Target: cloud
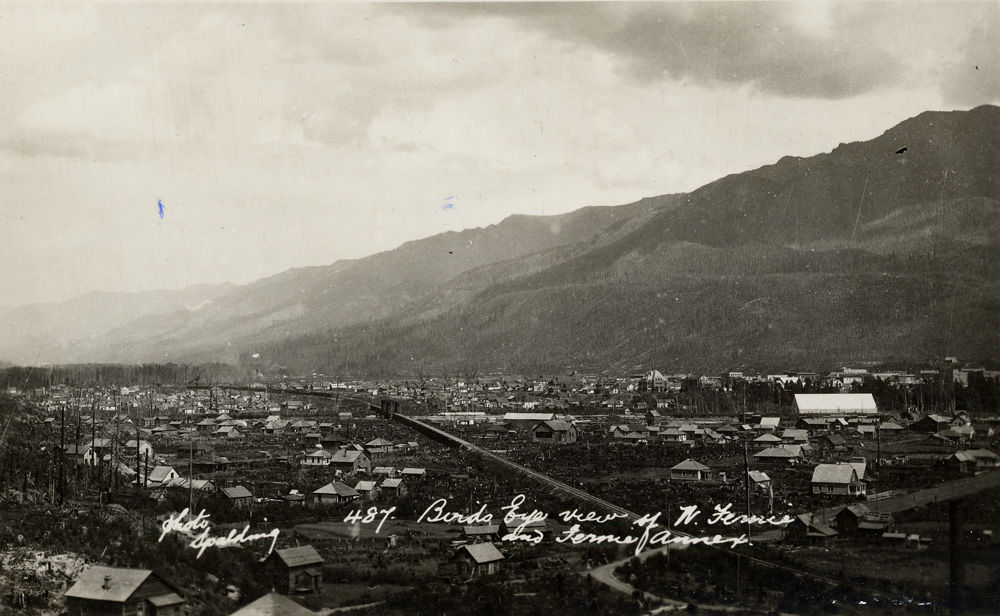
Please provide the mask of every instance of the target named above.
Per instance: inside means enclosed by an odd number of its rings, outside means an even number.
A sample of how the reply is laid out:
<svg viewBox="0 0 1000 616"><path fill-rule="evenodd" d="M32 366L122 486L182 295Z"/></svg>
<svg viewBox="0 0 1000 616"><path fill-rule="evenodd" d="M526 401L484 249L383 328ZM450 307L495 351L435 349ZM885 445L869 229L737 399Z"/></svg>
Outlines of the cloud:
<svg viewBox="0 0 1000 616"><path fill-rule="evenodd" d="M841 4L804 4L776 2L738 2L734 3L616 3L548 4L527 3L463 6L457 9L450 5L421 10L431 25L445 26L445 16L499 17L514 20L580 47L591 46L616 56L627 74L641 83L673 79L701 85L751 85L764 92L794 97L841 99L900 82L902 63L874 37L863 13Z"/></svg>

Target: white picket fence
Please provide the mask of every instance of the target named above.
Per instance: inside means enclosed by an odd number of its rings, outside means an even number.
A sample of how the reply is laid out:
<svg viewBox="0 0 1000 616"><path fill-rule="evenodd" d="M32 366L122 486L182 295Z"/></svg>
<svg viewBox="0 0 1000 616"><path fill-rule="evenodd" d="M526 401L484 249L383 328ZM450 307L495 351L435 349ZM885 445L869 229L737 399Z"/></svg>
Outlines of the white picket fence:
<svg viewBox="0 0 1000 616"><path fill-rule="evenodd" d="M895 494L895 492L891 490L887 491L874 494L868 494L866 498L869 502L880 501L889 498Z"/></svg>

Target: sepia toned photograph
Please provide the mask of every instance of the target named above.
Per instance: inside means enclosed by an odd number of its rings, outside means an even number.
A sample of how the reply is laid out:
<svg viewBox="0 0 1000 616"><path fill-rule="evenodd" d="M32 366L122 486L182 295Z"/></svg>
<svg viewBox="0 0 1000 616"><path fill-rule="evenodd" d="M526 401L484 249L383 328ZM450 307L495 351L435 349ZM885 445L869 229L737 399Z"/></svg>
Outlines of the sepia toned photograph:
<svg viewBox="0 0 1000 616"><path fill-rule="evenodd" d="M1000 614L1000 3L994 1L335 2L0 2L0 613L34 616L653 616L667 613L759 616Z"/></svg>

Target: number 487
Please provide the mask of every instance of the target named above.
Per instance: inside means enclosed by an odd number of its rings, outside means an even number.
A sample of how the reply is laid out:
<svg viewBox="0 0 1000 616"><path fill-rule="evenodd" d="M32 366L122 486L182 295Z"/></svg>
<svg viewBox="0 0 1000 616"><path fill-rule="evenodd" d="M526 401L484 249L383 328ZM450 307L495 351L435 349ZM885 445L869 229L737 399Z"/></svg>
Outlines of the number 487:
<svg viewBox="0 0 1000 616"><path fill-rule="evenodd" d="M378 534L385 522L394 511L397 511L395 506L388 509L381 510L376 507L370 507L367 511L359 510L353 511L345 517L344 522L349 523L356 523L369 524L374 522L381 514L381 519L374 532Z"/></svg>

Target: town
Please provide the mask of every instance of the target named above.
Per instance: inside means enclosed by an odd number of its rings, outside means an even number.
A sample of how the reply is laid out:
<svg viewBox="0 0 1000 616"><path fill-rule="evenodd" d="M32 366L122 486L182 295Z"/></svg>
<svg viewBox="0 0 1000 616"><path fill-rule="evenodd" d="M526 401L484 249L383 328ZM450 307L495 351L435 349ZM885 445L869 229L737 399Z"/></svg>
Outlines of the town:
<svg viewBox="0 0 1000 616"><path fill-rule="evenodd" d="M1000 518L988 499L1000 484L997 438L1000 373L949 358L917 371L849 367L825 373L665 375L654 369L634 375L465 376L367 381L312 375L236 383L168 382L176 365L140 375L128 367L59 367L3 370L5 439L0 510L6 523L0 536L2 604L30 613L88 614L107 609L167 614L320 613L351 607L363 613L406 613L405 605L434 595L441 611L461 613L462 595L487 592L497 612L511 613L541 597L567 613L582 602L628 613L673 605L708 611L738 606L750 613L836 607L858 613L932 612L960 592L965 605L984 607L990 602L991 563L1000 549ZM802 592L792 596L774 568L786 570ZM917 566L921 576L901 575Z"/></svg>

